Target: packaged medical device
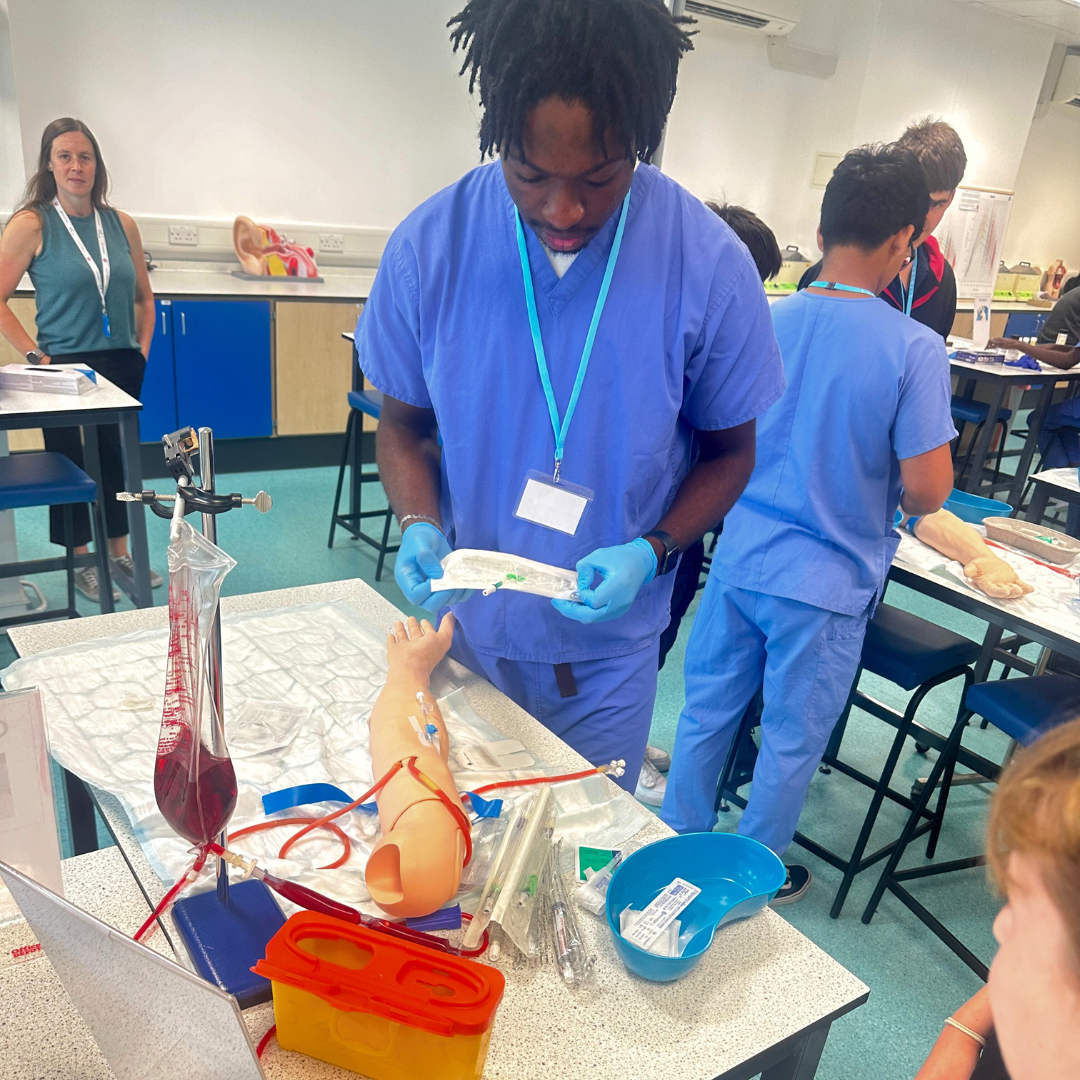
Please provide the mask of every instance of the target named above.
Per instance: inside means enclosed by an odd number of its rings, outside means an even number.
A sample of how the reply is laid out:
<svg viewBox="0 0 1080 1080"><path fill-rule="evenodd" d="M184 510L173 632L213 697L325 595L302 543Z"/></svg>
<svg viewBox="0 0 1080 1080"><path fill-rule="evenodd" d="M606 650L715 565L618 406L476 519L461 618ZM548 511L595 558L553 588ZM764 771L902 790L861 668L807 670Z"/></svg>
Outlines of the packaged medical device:
<svg viewBox="0 0 1080 1080"><path fill-rule="evenodd" d="M525 592L552 598L579 601L577 572L509 554L473 549L457 549L446 556L441 563L444 573L438 584L439 590L462 589L476 589L487 595L501 589Z"/></svg>

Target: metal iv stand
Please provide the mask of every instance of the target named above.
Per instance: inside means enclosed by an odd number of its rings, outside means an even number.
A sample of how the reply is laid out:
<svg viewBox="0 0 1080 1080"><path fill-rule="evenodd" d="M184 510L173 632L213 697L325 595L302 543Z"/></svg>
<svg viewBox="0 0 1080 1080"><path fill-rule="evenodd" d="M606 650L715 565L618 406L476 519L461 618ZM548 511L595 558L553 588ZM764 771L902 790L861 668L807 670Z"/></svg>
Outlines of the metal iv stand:
<svg viewBox="0 0 1080 1080"><path fill-rule="evenodd" d="M217 495L215 485L214 446L212 428L200 427L197 434L189 427L162 437L166 462L177 483L177 494L160 494L151 490L117 493L118 501L145 503L159 518L178 519L190 512L201 511L203 536L213 544L217 544L216 516L236 507L253 504L262 514L272 509L272 500L266 492L260 490L254 498L245 498L238 493ZM221 757L225 755L220 600L214 612L214 620L208 637L207 674L217 720L213 730L213 752ZM227 863L218 859L217 894L222 905L228 905L229 884ZM199 456L200 486L194 486L194 467L191 460L196 452ZM223 830L218 841L223 848L227 846L227 835Z"/></svg>

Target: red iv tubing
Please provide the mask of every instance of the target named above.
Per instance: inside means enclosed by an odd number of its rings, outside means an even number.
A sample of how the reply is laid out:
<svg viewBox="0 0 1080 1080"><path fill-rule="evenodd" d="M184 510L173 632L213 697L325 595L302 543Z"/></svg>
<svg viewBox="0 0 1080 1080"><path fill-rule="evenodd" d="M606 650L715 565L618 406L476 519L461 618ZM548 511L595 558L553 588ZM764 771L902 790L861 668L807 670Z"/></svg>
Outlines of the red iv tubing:
<svg viewBox="0 0 1080 1080"><path fill-rule="evenodd" d="M452 946L445 939L409 928L403 924L368 916L304 886L271 875L255 864L211 841L201 847L191 867L166 893L162 900L133 937L138 942L182 890L197 879L211 853L235 866L241 867L297 906L444 951L467 957L481 956L489 944L486 929L477 949L461 950ZM294 844L316 828L327 828L343 841L344 853L338 860L321 869L337 868L349 858L351 847L348 837L333 821L366 801L378 792L403 766L417 780L436 794L454 816L466 842L465 865L470 861L472 852L469 822L462 809L440 788L416 767L416 757L398 762L370 789L351 803L318 819L302 818L275 819L244 828L231 835L231 839L258 831L303 822L304 826L285 842L278 855L283 859ZM550 777L545 776L491 783L476 789L477 794L502 788L566 782L606 773L621 775L621 763L613 762L577 772ZM468 913L462 913L463 920L472 919Z"/></svg>

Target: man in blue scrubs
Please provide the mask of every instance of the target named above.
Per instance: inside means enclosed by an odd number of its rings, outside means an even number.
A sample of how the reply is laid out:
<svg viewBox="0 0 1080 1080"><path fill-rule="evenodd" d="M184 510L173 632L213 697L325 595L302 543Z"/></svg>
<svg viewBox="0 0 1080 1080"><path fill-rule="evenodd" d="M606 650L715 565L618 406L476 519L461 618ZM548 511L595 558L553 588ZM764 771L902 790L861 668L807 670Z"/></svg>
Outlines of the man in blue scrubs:
<svg viewBox="0 0 1080 1080"><path fill-rule="evenodd" d="M472 0L450 23L483 108L480 154L498 156L418 207L391 236L357 330L358 357L369 381L386 395L376 443L380 474L404 533L394 572L408 600L434 610L453 604L459 625L452 654L484 676L595 764L625 759L624 786L633 791L643 759L655 694L659 635L667 622L673 573L680 553L727 513L754 467L754 419L782 394L784 378L761 282L746 248L706 206L646 162L659 144L689 36L658 0ZM439 561L454 547L498 550L578 570L583 604L521 594L463 595L438 589Z"/></svg>
<svg viewBox="0 0 1080 1080"><path fill-rule="evenodd" d="M882 592L899 539L892 525L898 503L907 514L919 516L939 510L953 487L949 441L954 437L948 361L942 338L877 297L908 260L927 213L930 198L918 160L908 151L894 146L851 151L837 168L824 193L819 234L824 254L821 276L804 291L773 304L773 320L788 381L787 393L759 422L756 469L743 495L726 519L688 646L685 664L686 702L679 723L661 816L676 832L709 831L717 824L714 802L719 775L738 725L754 693L764 685L761 741L749 802L737 829L782 855L791 842L810 782L848 696L860 659L866 624ZM804 866L788 865L788 880L773 903L795 900L805 892L811 876Z"/></svg>

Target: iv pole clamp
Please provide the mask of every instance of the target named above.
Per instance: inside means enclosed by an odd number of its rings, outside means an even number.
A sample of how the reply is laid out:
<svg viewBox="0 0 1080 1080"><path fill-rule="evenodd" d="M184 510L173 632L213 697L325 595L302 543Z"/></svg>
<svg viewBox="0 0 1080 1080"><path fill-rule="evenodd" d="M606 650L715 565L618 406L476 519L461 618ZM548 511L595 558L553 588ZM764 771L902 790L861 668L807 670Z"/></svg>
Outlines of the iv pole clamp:
<svg viewBox="0 0 1080 1080"><path fill-rule="evenodd" d="M260 491L252 498L246 498L239 493L217 494L214 489L213 460L213 436L210 428L200 428L197 437L194 429L187 427L162 437L167 466L178 484L176 494L161 494L151 490L117 493L117 500L124 502L139 502L150 507L157 516L167 519L173 519L176 499L181 499L184 504L183 513L202 512L205 526L206 517L251 504L262 514L272 509L272 498L264 491ZM196 453L200 454L201 473L200 477L201 487L194 485L195 471L191 458ZM213 540L204 527L204 535Z"/></svg>

